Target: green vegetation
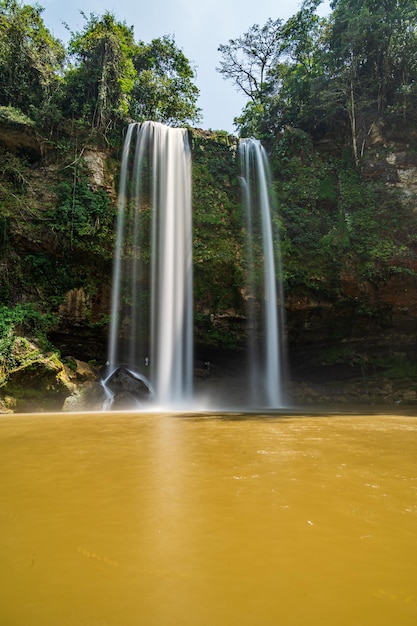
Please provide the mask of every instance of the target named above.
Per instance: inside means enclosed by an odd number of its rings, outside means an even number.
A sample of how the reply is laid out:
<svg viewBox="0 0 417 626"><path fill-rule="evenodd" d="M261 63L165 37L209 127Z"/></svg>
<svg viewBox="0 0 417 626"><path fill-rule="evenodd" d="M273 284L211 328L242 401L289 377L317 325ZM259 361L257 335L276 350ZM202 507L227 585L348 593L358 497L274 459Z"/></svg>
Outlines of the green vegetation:
<svg viewBox="0 0 417 626"><path fill-rule="evenodd" d="M133 86L130 108L130 114L137 121L155 120L173 126L184 126L191 122L196 123L200 120L200 110L197 106L198 90L193 82L194 74L186 57L182 51L177 48L173 37L165 36L154 40L149 44L140 43L133 58L136 75Z"/></svg>
<svg viewBox="0 0 417 626"><path fill-rule="evenodd" d="M218 70L225 78L232 81L249 99L241 115L235 120L241 136L274 137L287 126L297 127L316 137L331 132L333 136L339 135L350 143L354 160L358 164L368 140L372 127L383 119L392 126L406 123L415 125L417 62L417 8L414 0L334 0L331 4L332 12L328 18L320 18L316 11L322 0L304 0L299 11L285 23L269 19L264 26L254 25L241 37L218 47L223 57Z"/></svg>
<svg viewBox="0 0 417 626"><path fill-rule="evenodd" d="M32 303L18 305L13 308L0 305L0 387L7 379L9 372L15 368L29 363L38 358L41 352L51 349L51 345L46 335L58 320L51 315L41 314ZM37 344L31 345L26 337ZM16 350L17 341L19 345Z"/></svg>
<svg viewBox="0 0 417 626"><path fill-rule="evenodd" d="M382 370L386 378L393 379L409 379L415 381L417 374L417 363L413 360L404 356L393 355L387 358L375 360L374 366Z"/></svg>
<svg viewBox="0 0 417 626"><path fill-rule="evenodd" d="M226 142L219 142L216 136L208 137L200 136L195 131L192 135L193 162L194 264L194 292L199 308L205 308L214 313L222 309L233 308L241 304L241 298L239 294L239 286L242 282L242 268L239 259L242 255L240 238L241 222L239 218L240 198L237 177L238 173L236 161L236 143L229 146Z"/></svg>
<svg viewBox="0 0 417 626"><path fill-rule="evenodd" d="M49 349L50 345L47 338L47 332L56 324L57 320L53 315L41 313L33 303L15 305L12 309L5 306L0 306L0 341L7 342L11 333L24 335L29 338L39 343L40 347L44 349Z"/></svg>
<svg viewBox="0 0 417 626"><path fill-rule="evenodd" d="M34 121L49 135L55 131L58 125L68 120L79 129L94 131L107 139L116 128L122 128L133 115L139 121L147 119L173 124L187 124L199 120L199 110L196 105L198 90L193 82L195 75L186 56L177 47L173 38L167 36L154 40L149 44L135 42L133 28L116 20L115 16L107 11L103 16L82 14L85 20L84 28L79 32L71 32L68 49L50 33L43 23L41 7L22 4L17 0L0 0L0 106L17 109Z"/></svg>
<svg viewBox="0 0 417 626"><path fill-rule="evenodd" d="M263 139L269 150L278 210L274 223L280 228L286 293L294 291L336 301L342 292L341 276L348 275L359 281L383 282L391 273L413 273L416 217L410 204L397 188L388 185L382 177L364 177L370 157L387 169L387 149L372 146L373 137L378 134L394 140L407 136L408 150L415 148L417 90L417 9L414 1L382 0L333 0L329 18L320 18L316 13L321 0L305 0L296 14L287 21L269 19L263 26L253 25L241 36L218 47L222 57L218 71L246 95L249 101L235 121L240 136L253 136Z"/></svg>
<svg viewBox="0 0 417 626"><path fill-rule="evenodd" d="M84 15L86 22L83 31L72 34L69 44L69 52L72 63L64 78L62 99L64 115L71 116L84 121L105 134L116 120L126 118L129 108L129 100L133 85L135 72L132 60L135 50L135 45L132 29L119 22L109 13L105 13L101 18L93 14L88 18Z"/></svg>
<svg viewBox="0 0 417 626"><path fill-rule="evenodd" d="M296 14L285 22L272 18L219 48L222 58L218 70L244 92L249 100L235 122L240 135L262 138L270 158L275 198L274 229L280 231L285 293L290 302L316 302L327 334L335 343L350 332L345 319L364 319L381 326L388 321L393 304L378 304L378 292L392 279L411 279L415 273L417 218L413 202L390 178L390 158L399 147L413 166L417 152L417 12L414 0L334 0L328 19L317 16L318 0L305 0ZM6 355L18 326L40 338L28 323L37 313L57 315L57 329L71 333L86 328L97 335L108 320L119 166L124 133L129 121L150 119L174 126L189 126L199 120L194 70L171 36L163 36L148 43L136 39L133 29L110 13L84 15L84 28L72 33L67 49L43 25L41 8L10 0L0 0L0 247L0 302L3 327L0 353ZM189 129L193 158L194 292L198 340L214 346L233 347L241 344L245 270L243 262L244 230L236 139L223 131L207 132ZM288 340L303 336L302 320ZM50 320L43 329L44 340L56 324ZM346 290L346 280L357 286L354 295Z"/></svg>
<svg viewBox="0 0 417 626"><path fill-rule="evenodd" d="M65 57L65 49L61 42L54 38L44 25L41 15L43 9L39 6L23 5L16 0L0 0L0 74L2 78L0 85L0 104L20 109L26 115L31 115L49 104L56 94Z"/></svg>
<svg viewBox="0 0 417 626"><path fill-rule="evenodd" d="M64 248L83 250L90 254L94 253L103 257L112 258L114 246L114 226L115 212L112 208L108 194L102 189L93 190L89 184L88 173L85 168L73 166L71 169L67 169L68 178L57 185L58 202L55 210L49 212L49 218L53 224L54 231L62 236Z"/></svg>
<svg viewBox="0 0 417 626"><path fill-rule="evenodd" d="M11 106L0 106L0 123L2 124L21 127L21 126L34 127L35 125L34 121L27 116L19 109L17 109Z"/></svg>
<svg viewBox="0 0 417 626"><path fill-rule="evenodd" d="M416 223L416 216L398 189L388 187L383 182L364 179L349 156L343 153L339 156L323 154L316 150L310 136L302 130L287 129L275 143L271 156L277 201L280 210L282 249L284 260L284 278L289 287L302 284L311 289L328 290L337 295L339 277L343 272L354 273L356 280L380 280L387 277L387 272L411 272L406 263L414 258L414 229L409 226Z"/></svg>

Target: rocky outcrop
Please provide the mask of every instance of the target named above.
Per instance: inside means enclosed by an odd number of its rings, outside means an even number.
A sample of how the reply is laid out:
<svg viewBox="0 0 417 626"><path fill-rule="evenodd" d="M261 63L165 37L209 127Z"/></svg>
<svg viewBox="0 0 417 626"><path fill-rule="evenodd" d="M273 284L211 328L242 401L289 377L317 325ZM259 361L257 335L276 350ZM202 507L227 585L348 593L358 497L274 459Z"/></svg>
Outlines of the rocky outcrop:
<svg viewBox="0 0 417 626"><path fill-rule="evenodd" d="M89 169L91 180L91 188L95 191L102 189L106 191L115 204L117 200L116 186L114 176L109 170L109 153L99 149L90 147L86 147L82 154L85 163Z"/></svg>
<svg viewBox="0 0 417 626"><path fill-rule="evenodd" d="M73 393L65 399L62 409L63 412L74 412L97 411L102 411L105 407L106 396L103 387L99 381L90 381L78 385Z"/></svg>
<svg viewBox="0 0 417 626"><path fill-rule="evenodd" d="M43 354L34 343L23 337L16 337L11 346L8 361L14 365L2 370L1 377L0 394L3 406L8 410L12 410L16 412L37 411L60 410L66 397L73 393L75 386L70 380L64 366L55 353Z"/></svg>
<svg viewBox="0 0 417 626"><path fill-rule="evenodd" d="M97 373L82 371L81 360L105 362L111 290L111 239L104 259L105 239L97 239L94 248L89 243L93 237L90 233L78 235L86 244L77 248L77 235L70 241L62 235L65 224L54 219L60 202L59 183L63 181L72 189L77 173L89 173L88 190L106 192L112 201L111 212L116 210L116 176L118 156L111 162L111 153L86 143L77 157L80 167L73 177L68 175L74 165L72 148L67 155L54 151L37 163L44 149L30 124L0 125L0 144L15 153L28 151L32 155L31 164L25 171L26 181L18 200L21 213L11 209L1 224L10 241L10 255L1 261L11 303L34 301L57 314L60 324L48 337L63 355L75 354L73 369L65 366L66 384L54 380L59 373L40 359L30 367L17 368L2 390L2 410L25 410L36 405L40 409L65 406L66 410L99 409L103 402L103 391ZM305 388L297 384L294 394L301 402L309 398L366 397L358 382L344 395L333 390L345 388L327 376L326 388L318 389L307 379L310 372L333 360L350 364L391 354L406 358L413 356L417 329L417 247L407 241L407 252L381 264L380 274L363 276L355 263L340 263L341 272L332 274L333 283L314 270L319 278L297 283L296 271L285 294L286 324L292 371L304 378ZM193 148L195 211L195 334L197 350L243 349L247 332L244 305L246 296L242 289L242 264L240 244L239 186L236 173L236 139L223 134L213 139L213 132L189 131ZM397 189L407 205L410 216L417 207L417 158L408 144L397 138L387 139L383 130L375 128L370 135L361 167L363 179L379 182L389 190ZM410 380L406 389L387 393L385 383L375 384L375 397L386 397L391 402L413 402L414 387ZM32 395L19 397L17 390L19 377ZM48 402L36 404L35 389L42 390L49 398ZM76 217L76 206L69 205L68 222ZM119 393L122 407L124 394L132 391L126 389ZM316 211L327 210L329 206L319 205ZM112 233L112 212L108 232ZM330 197L329 204L337 201Z"/></svg>
<svg viewBox="0 0 417 626"><path fill-rule="evenodd" d="M68 291L59 307L59 313L61 320L61 324L64 328L66 325L73 326L81 326L97 322L104 316L109 315L110 311L111 288L110 281L103 284L98 285L94 293L90 293L83 287L75 288Z"/></svg>
<svg viewBox="0 0 417 626"><path fill-rule="evenodd" d="M366 156L362 164L362 174L365 178L377 180L402 190L406 198L414 202L417 195L417 155L411 147L411 142L415 143L416 137L411 134L406 140L403 135L388 133L382 123L373 124L368 138Z"/></svg>
<svg viewBox="0 0 417 626"><path fill-rule="evenodd" d="M31 160L35 161L40 159L43 151L43 143L41 138L36 131L35 125L31 120L15 110L8 107L0 107L0 145L4 146L7 151L23 153L30 156Z"/></svg>
<svg viewBox="0 0 417 626"><path fill-rule="evenodd" d="M92 377L78 385L73 394L66 399L62 410L68 412L79 411L124 410L141 409L153 398L153 392L149 383L144 377L137 374L124 367L119 367L103 380ZM78 361L77 370L79 380L82 369Z"/></svg>
<svg viewBox="0 0 417 626"><path fill-rule="evenodd" d="M326 407L341 405L350 406L360 406L391 407L390 410L417 405L417 382L410 379L397 379L393 380L380 375L375 376L335 381L324 381L320 383L303 382L290 384L286 390L291 406Z"/></svg>
<svg viewBox="0 0 417 626"><path fill-rule="evenodd" d="M100 372L93 366L86 362L70 357L61 360L56 353L43 354L34 342L19 336L13 340L8 359L9 367L0 368L0 413L27 412L101 410L104 403L105 393L101 383Z"/></svg>

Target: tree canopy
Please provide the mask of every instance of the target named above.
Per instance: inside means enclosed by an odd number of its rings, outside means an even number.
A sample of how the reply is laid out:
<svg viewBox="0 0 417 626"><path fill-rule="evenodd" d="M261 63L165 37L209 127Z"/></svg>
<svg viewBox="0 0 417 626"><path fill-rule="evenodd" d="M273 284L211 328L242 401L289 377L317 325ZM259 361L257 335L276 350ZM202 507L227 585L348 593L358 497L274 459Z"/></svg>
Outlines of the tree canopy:
<svg viewBox="0 0 417 626"><path fill-rule="evenodd" d="M39 6L23 5L16 0L0 0L0 105L17 107L26 114L30 113L31 107L39 107L52 97L59 81L65 56L65 49L61 42L52 36L48 29L44 25L42 18L43 9Z"/></svg>
<svg viewBox="0 0 417 626"><path fill-rule="evenodd" d="M71 118L105 134L121 120L124 124L130 119L159 121L172 125L187 125L199 120L200 110L197 106L199 91L194 83L195 73L187 57L177 46L173 37L164 36L149 43L136 42L133 28L120 21L109 11L100 16L93 13L88 16L81 12L85 20L84 29L71 33L67 51L61 42L53 37L43 23L41 7L22 4L19 0L0 0L0 71L2 78L0 86L0 105L14 107L46 124L50 121L52 108L55 116Z"/></svg>
<svg viewBox="0 0 417 626"><path fill-rule="evenodd" d="M85 17L86 22L83 31L72 34L69 44L69 51L72 63L66 75L64 105L69 113L79 117L84 115L94 128L106 129L113 119L123 117L128 113L130 94L132 90L135 72L132 60L135 50L133 29L117 21L111 13L107 12L101 17L91 14L89 18Z"/></svg>
<svg viewBox="0 0 417 626"><path fill-rule="evenodd" d="M249 98L254 102L263 98L265 84L270 68L277 63L281 50L281 32L282 20L278 19L274 21L270 17L263 27L256 24L240 37L229 41L227 45L220 45L218 49L223 57L217 69L224 77L230 79Z"/></svg>
<svg viewBox="0 0 417 626"><path fill-rule="evenodd" d="M264 25L254 24L243 35L218 46L221 57L216 70L248 98L244 109L234 120L240 136L274 137L286 127L297 128L314 136L334 133L348 138L355 162L359 161L372 128L381 121L392 125L417 124L417 5L415 0L332 0L329 17L320 17L317 12L322 0L304 0L296 14L287 20L269 18ZM12 106L45 126L65 117L106 135L110 129L133 119L140 121L149 119L175 126L197 123L200 118L195 72L189 60L169 34L146 43L135 38L133 27L121 22L111 13L83 15L85 22L80 32L72 32L67 49L44 25L40 5L26 5L18 0L0 0L0 106Z"/></svg>
<svg viewBox="0 0 417 626"><path fill-rule="evenodd" d="M348 130L355 160L359 159L372 125L389 116L391 123L416 122L417 86L417 3L413 0L332 0L330 16L321 19L316 12L322 0L305 0L296 14L284 23L269 19L264 26L254 25L241 37L219 47L222 58L218 71L240 89L248 98L245 108L234 121L240 134L262 137L274 136L288 125L304 130L313 134Z"/></svg>
<svg viewBox="0 0 417 626"><path fill-rule="evenodd" d="M133 117L139 121L150 120L155 120L169 125L176 126L199 121L200 117L200 109L196 106L199 92L193 81L195 74L183 52L177 48L174 39L168 35L152 40L150 44L140 43L137 47L133 61L136 72L132 93L132 97L130 110Z"/></svg>

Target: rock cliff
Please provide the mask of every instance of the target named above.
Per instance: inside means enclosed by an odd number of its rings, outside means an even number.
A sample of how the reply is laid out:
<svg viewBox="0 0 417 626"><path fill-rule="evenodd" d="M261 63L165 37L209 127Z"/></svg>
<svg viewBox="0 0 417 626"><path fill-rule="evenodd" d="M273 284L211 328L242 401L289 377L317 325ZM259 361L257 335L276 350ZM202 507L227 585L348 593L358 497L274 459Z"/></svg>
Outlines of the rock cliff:
<svg viewBox="0 0 417 626"><path fill-rule="evenodd" d="M286 323L292 397L304 402L345 397L369 397L369 376L382 376L400 363L414 364L417 321L417 224L417 161L413 142L397 137L386 138L381 128L371 136L361 161L360 184L374 186L384 206L379 215L376 201L372 216L360 224L361 210L343 209L341 166L334 196L312 193L305 202L320 231L320 214L335 221L321 235L323 251L317 253L309 238L308 214L301 223L301 213L282 214L283 247ZM106 357L107 326L110 309L111 277L118 168L120 147L98 146L89 141L74 151L73 138L66 136L52 143L37 136L35 129L26 125L0 126L0 143L4 158L0 178L0 233L3 243L0 259L2 274L0 289L1 305L10 306L32 302L42 311L53 313L57 318L48 335L63 357L71 355L80 360L104 364ZM236 140L224 134L190 131L193 161L196 359L217 361L219 370L227 374L227 354L241 350L244 344L246 331L242 282L240 193L236 160ZM390 401L416 401L413 372L407 378L398 373L399 378L407 381L396 395L396 384L378 380L370 396ZM379 230L384 233L384 248L369 257L366 242L378 240ZM296 246L300 232L305 235L305 248L295 262L288 245ZM385 216L390 213L399 223L395 241L389 239L393 221L388 224ZM356 247L350 250L338 242L347 232ZM323 165L328 148L313 146ZM293 219L300 219L299 234L292 238ZM303 153L291 155L303 169ZM349 379L353 384L346 393L340 391ZM284 264L291 264L291 275L287 277ZM326 263L317 260L320 254L327 254ZM344 231L337 231L342 220ZM281 190L289 184L283 179ZM278 209L280 213L278 180Z"/></svg>

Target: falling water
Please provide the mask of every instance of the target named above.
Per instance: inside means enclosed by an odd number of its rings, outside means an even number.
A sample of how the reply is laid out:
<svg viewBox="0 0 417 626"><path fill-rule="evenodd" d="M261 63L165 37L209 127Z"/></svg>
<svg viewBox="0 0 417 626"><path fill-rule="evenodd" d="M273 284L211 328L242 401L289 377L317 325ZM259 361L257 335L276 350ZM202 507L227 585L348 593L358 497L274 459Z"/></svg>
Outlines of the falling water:
<svg viewBox="0 0 417 626"><path fill-rule="evenodd" d="M252 404L276 408L283 407L282 379L283 375L282 356L283 349L282 328L282 280L277 287L273 231L271 222L270 179L267 155L260 142L254 139L242 139L239 145L243 194L246 214L248 285L247 301L249 342L248 349L248 362ZM275 249L279 262L279 242L275 241ZM263 341L258 340L262 331Z"/></svg>
<svg viewBox="0 0 417 626"><path fill-rule="evenodd" d="M185 405L192 395L192 237L191 214L191 159L187 131L152 122L128 126L122 157L119 198L117 236L114 264L110 335L109 340L109 377L120 367L126 368L137 379L145 381L154 390L156 403L172 407Z"/></svg>

